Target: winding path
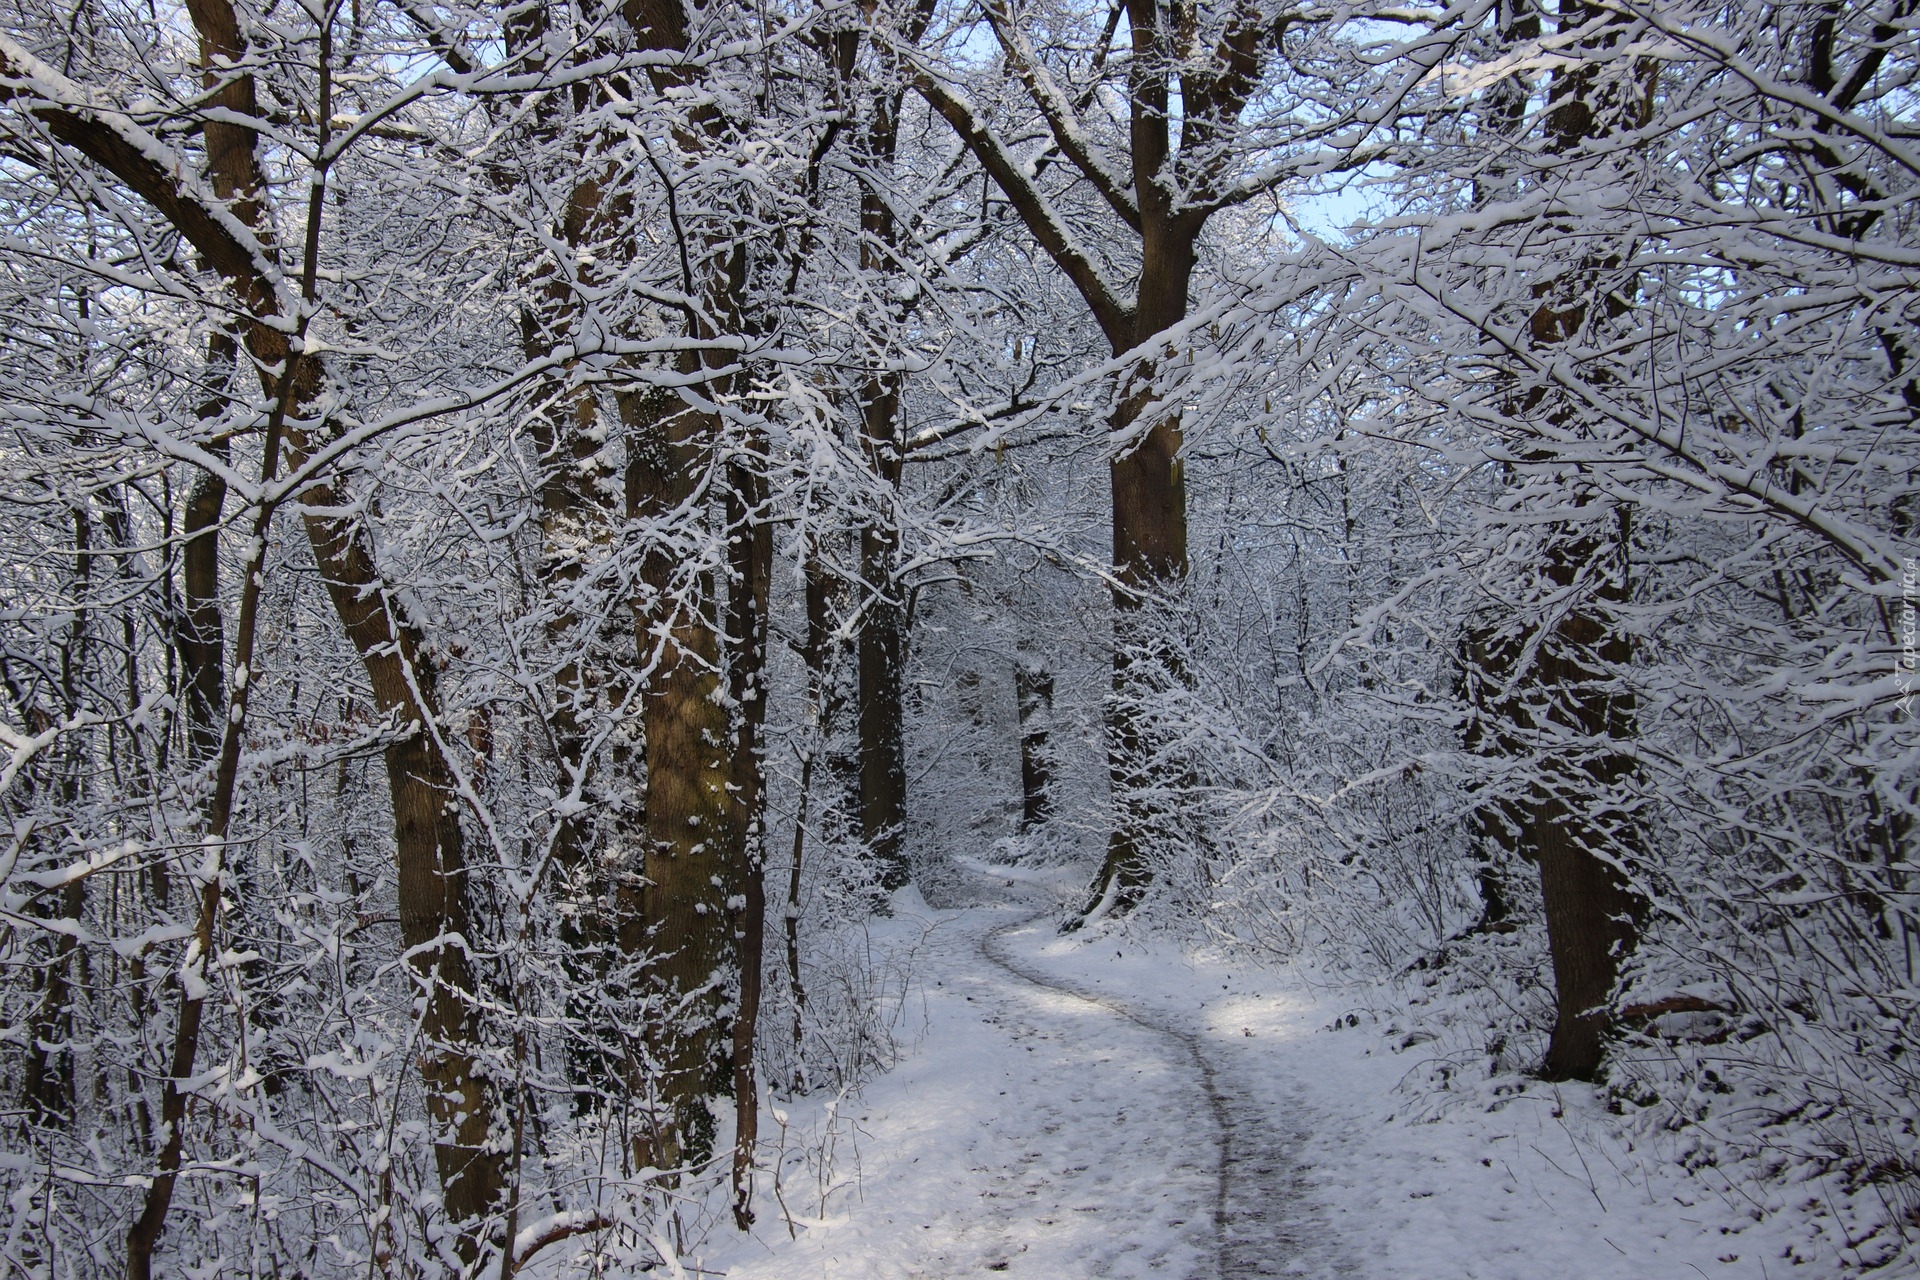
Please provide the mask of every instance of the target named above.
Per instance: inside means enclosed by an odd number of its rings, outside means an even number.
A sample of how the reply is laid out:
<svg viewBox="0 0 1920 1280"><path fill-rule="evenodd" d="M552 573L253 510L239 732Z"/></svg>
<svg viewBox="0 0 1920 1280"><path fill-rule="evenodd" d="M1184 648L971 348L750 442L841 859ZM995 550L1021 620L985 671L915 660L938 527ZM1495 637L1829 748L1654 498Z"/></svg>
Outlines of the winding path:
<svg viewBox="0 0 1920 1280"><path fill-rule="evenodd" d="M1168 1055L1188 1065L1204 1097L1215 1154L1212 1191L1213 1273L1220 1280L1275 1276L1348 1275L1350 1270L1317 1256L1330 1245L1313 1209L1308 1174L1288 1156L1305 1135L1283 1129L1280 1121L1239 1093L1208 1056L1202 1036L1113 997L1038 970L1011 953L1005 942L1010 934L1046 928L1049 912L1038 912L981 933L978 953L987 961L1020 981L1094 1005L1149 1031L1163 1042Z"/></svg>
<svg viewBox="0 0 1920 1280"><path fill-rule="evenodd" d="M1806 1228L1712 1200L1712 1186L1646 1157L1617 1135L1593 1090L1547 1086L1446 1108L1418 1087L1432 1053L1351 1009L1346 997L1304 987L1295 976L1112 938L1062 943L1049 922L1052 891L980 868L928 895L932 909L877 923L867 981L893 975L902 1058L852 1096L795 1102L795 1139L778 1157L792 1216L765 1211L753 1237L731 1236L694 1264L731 1280L1243 1280L1411 1276L1426 1280L1535 1280L1543 1274L1621 1280L1699 1274L1717 1280L1780 1280L1768 1261L1794 1256Z"/></svg>
<svg viewBox="0 0 1920 1280"><path fill-rule="evenodd" d="M844 1187L800 1216L798 1240L769 1239L763 1257L727 1258L729 1280L949 1280L995 1274L1043 1280L1241 1280L1281 1277L1333 1280L1355 1273L1326 1263L1330 1232L1296 1156L1304 1136L1296 1107L1259 1102L1233 1064L1245 1049L1146 1001L1115 977L1116 990L1101 990L1101 976L1050 971L1052 893L998 877L970 876L933 897L931 917L905 916L883 926L886 943L916 974L900 1032L914 1039L899 1066L871 1081L846 1115L834 1176ZM799 1181L808 1171L796 1163L784 1175Z"/></svg>

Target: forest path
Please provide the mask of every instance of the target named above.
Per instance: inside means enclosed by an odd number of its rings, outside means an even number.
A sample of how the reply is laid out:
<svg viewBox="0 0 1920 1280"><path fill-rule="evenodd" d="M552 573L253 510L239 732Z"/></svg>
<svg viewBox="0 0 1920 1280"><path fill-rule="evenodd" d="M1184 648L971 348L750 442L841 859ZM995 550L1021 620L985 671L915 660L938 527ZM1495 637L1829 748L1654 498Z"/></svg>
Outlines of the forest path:
<svg viewBox="0 0 1920 1280"><path fill-rule="evenodd" d="M1029 966L1009 950L1009 941L1052 930L1052 912L1043 912L995 927L982 935L981 955L1021 981L1100 1007L1162 1038L1171 1057L1184 1057L1204 1097L1214 1153L1212 1212L1214 1235L1213 1274L1223 1280L1275 1276L1326 1276L1351 1274L1352 1268L1320 1255L1329 1243L1323 1215L1316 1213L1308 1170L1292 1157L1307 1139L1297 1108L1277 1114L1251 1096L1233 1077L1229 1066L1215 1061L1200 1033L1119 998Z"/></svg>
<svg viewBox="0 0 1920 1280"><path fill-rule="evenodd" d="M773 1253L730 1268L732 1280L794 1280L817 1277L899 1280L1001 1275L1042 1280L1105 1276L1135 1280L1214 1280L1217 1150L1204 1087L1178 1045L1096 1003L1019 978L986 956L986 936L1031 915L1031 908L982 906L886 925L895 944L913 927L917 984L901 1031L925 1028L902 1062L848 1103L833 1177L848 1181L790 1244L772 1204L764 1210ZM817 1184L801 1184L788 1204L815 1200ZM805 1171L795 1165L787 1176L800 1183Z"/></svg>
<svg viewBox="0 0 1920 1280"><path fill-rule="evenodd" d="M897 1068L868 1087L847 1119L858 1123L838 1173L858 1172L858 1184L837 1193L792 1243L771 1204L765 1213L772 1251L727 1270L733 1280L797 1280L801 1277L948 1278L992 1274L1048 1280L1094 1277L1224 1280L1346 1274L1314 1265L1303 1247L1312 1223L1304 1179L1285 1152L1296 1141L1216 1067L1196 1033L1114 995L1034 967L1030 952L1054 938L1050 897L1037 887L997 879L949 889L926 919L903 918L887 926L895 943L910 936L918 982L905 1028L924 1017L923 1039Z"/></svg>
<svg viewBox="0 0 1920 1280"><path fill-rule="evenodd" d="M1585 1086L1536 1087L1493 1106L1470 1092L1452 1107L1419 1087L1434 1050L1383 1026L1374 991L1315 986L1302 975L1141 940L1055 933L1056 908L1080 889L1077 878L971 864L874 929L876 958L915 974L899 1020L902 1060L840 1105L836 1153L823 1179L796 1143L782 1169L796 1237L768 1193L753 1238L714 1239L715 1252L688 1261L731 1280L955 1280L1002 1275L1040 1280L1228 1280L1414 1277L1418 1280L1680 1280L1779 1280L1792 1229L1773 1217L1759 1223L1742 1191L1646 1158L1616 1132L1601 1097ZM822 1132L823 1097L793 1104L800 1131Z"/></svg>

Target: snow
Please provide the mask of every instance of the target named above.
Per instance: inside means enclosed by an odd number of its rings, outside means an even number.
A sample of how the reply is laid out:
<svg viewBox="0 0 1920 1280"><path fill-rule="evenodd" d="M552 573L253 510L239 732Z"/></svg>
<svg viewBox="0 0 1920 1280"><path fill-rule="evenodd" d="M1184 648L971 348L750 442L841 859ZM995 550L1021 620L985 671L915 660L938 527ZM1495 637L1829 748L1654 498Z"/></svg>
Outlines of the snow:
<svg viewBox="0 0 1920 1280"><path fill-rule="evenodd" d="M1007 867L976 866L975 904L934 909L907 894L879 941L918 951L920 1038L900 1065L841 1106L856 1143L820 1216L795 1216L793 1237L762 1184L762 1219L752 1239L715 1239L693 1265L738 1280L792 1280L962 1276L1107 1277L1397 1276L1421 1280L1639 1280L1669 1276L1778 1278L1792 1273L1793 1218L1754 1219L1740 1198L1630 1145L1586 1087L1539 1085L1496 1110L1435 1110L1407 1085L1421 1063L1418 1044L1400 1051L1361 1010L1381 993L1316 985L1306 974L1109 935L1061 936L1054 925L1059 896L1080 886Z"/></svg>
<svg viewBox="0 0 1920 1280"><path fill-rule="evenodd" d="M1187 1063L1165 1051L1152 1031L1070 995L1032 986L993 966L980 951L985 934L1017 917L1002 909L933 913L903 923L925 928L924 1035L914 1056L867 1089L857 1109L859 1181L792 1245L780 1238L767 1257L733 1266L731 1277L937 1277L997 1271L1013 1277L1210 1275L1216 1147L1205 1123L1205 1098ZM785 1236L776 1213L760 1234Z"/></svg>

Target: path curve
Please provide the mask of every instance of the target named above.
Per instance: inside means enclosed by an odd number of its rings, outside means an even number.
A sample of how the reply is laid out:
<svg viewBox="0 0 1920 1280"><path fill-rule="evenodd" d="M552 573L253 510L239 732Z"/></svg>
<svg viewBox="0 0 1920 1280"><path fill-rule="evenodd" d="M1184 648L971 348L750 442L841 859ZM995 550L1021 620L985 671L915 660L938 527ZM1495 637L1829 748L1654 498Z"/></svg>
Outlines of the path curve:
<svg viewBox="0 0 1920 1280"><path fill-rule="evenodd" d="M1212 1068L1192 1035L1169 1028L1112 998L1032 969L1009 956L1000 944L1002 936L1050 917L1052 912L1041 911L992 929L979 936L979 952L988 962L1027 983L1088 1002L1117 1015L1174 1044L1191 1063L1200 1080L1212 1121L1217 1154L1212 1212L1215 1237L1215 1274L1218 1280L1235 1280L1240 1273L1229 1268L1228 1198L1232 1167L1233 1127Z"/></svg>
<svg viewBox="0 0 1920 1280"><path fill-rule="evenodd" d="M979 934L979 952L986 961L1024 982L1098 1006L1170 1042L1191 1065L1207 1101L1217 1154L1213 1209L1216 1280L1242 1280L1288 1276L1345 1277L1354 1274L1351 1265L1337 1258L1323 1215L1315 1212L1308 1172L1287 1154L1304 1143L1305 1133L1280 1131L1277 1117L1233 1088L1207 1053L1203 1036L1110 995L1037 969L1008 953L1005 936L1050 919L1052 912L1039 911Z"/></svg>

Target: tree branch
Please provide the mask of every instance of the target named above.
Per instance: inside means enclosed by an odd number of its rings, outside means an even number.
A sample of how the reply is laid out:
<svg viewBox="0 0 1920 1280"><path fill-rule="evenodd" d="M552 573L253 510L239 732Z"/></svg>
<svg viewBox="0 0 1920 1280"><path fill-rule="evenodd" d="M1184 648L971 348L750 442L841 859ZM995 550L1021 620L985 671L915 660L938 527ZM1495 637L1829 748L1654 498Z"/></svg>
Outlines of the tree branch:
<svg viewBox="0 0 1920 1280"><path fill-rule="evenodd" d="M1043 115L1057 145L1103 197L1116 214L1137 233L1141 228L1139 207L1133 189L1108 168L1094 152L1092 140L1081 130L1075 109L1055 83L1026 36L1004 7L1003 0L990 0L983 8L1012 70L1024 86Z"/></svg>
<svg viewBox="0 0 1920 1280"><path fill-rule="evenodd" d="M1050 258L1073 282L1111 342L1132 346L1133 309L1080 246L1044 198L969 103L925 71L915 76L912 87L953 128L1004 193Z"/></svg>
<svg viewBox="0 0 1920 1280"><path fill-rule="evenodd" d="M93 105L89 94L40 61L11 38L0 33L0 101L15 102L46 127L55 140L78 151L123 182L174 226L217 272L231 283L260 317L280 312L274 283L281 274L256 236L223 202L198 192L182 158L118 111Z"/></svg>

